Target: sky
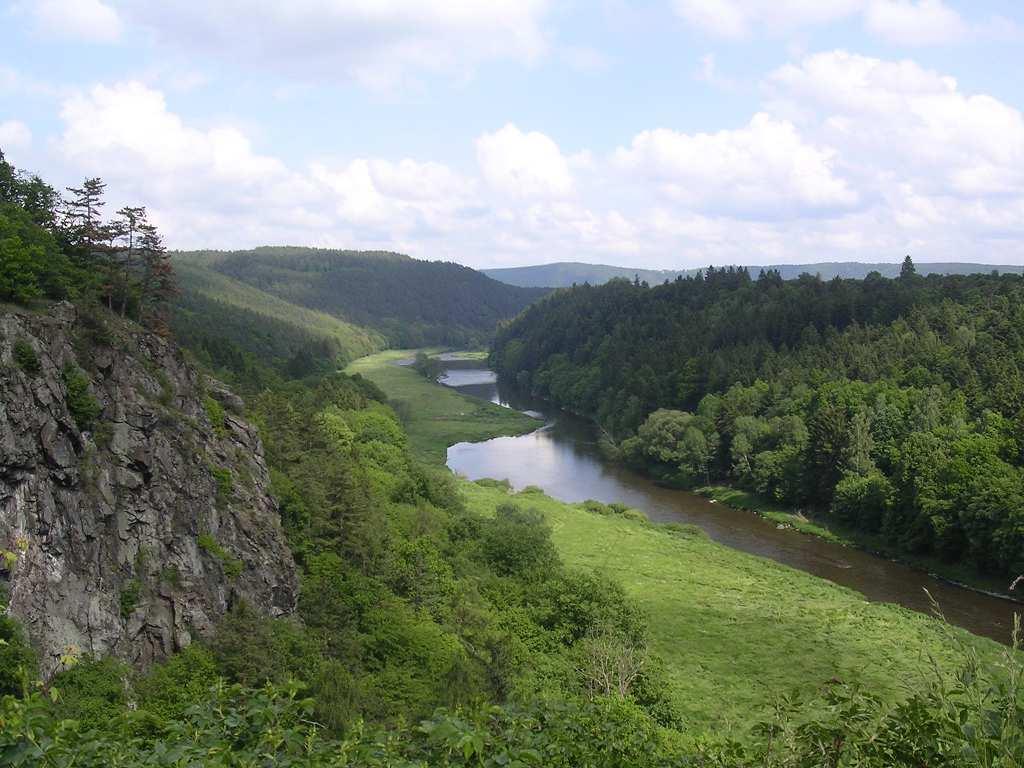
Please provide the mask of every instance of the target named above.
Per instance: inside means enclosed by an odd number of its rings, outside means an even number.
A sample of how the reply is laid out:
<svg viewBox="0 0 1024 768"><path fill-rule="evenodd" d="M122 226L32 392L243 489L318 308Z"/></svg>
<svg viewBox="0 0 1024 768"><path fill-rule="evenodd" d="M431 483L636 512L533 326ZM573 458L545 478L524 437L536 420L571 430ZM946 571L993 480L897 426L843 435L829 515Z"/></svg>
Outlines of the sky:
<svg viewBox="0 0 1024 768"><path fill-rule="evenodd" d="M835 261L965 261L1024 265L1024 4L1016 0L565 0L0 0L0 146L9 161L61 187L98 175L108 183L108 211L127 203L145 205L172 248L245 248L270 244L389 250L481 268L572 261L656 268Z"/></svg>

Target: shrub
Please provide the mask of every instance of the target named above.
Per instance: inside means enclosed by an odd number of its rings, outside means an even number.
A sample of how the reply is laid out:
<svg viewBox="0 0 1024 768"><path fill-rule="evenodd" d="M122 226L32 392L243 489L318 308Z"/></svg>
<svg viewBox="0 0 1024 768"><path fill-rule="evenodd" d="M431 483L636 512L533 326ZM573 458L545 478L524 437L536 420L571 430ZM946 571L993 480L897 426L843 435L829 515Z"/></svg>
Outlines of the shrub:
<svg viewBox="0 0 1024 768"><path fill-rule="evenodd" d="M136 681L135 690L140 708L163 720L180 717L187 709L206 698L218 677L216 665L212 652L205 648L194 644L153 667Z"/></svg>
<svg viewBox="0 0 1024 768"><path fill-rule="evenodd" d="M55 715L61 719L71 719L79 721L85 728L101 730L109 727L126 705L126 681L128 670L122 663L110 657L101 659L83 659L54 677L51 682L51 688L56 690Z"/></svg>
<svg viewBox="0 0 1024 768"><path fill-rule="evenodd" d="M0 613L0 697L7 695L22 695L26 684L35 678L37 662L36 655L28 642L20 625L16 620Z"/></svg>
<svg viewBox="0 0 1024 768"><path fill-rule="evenodd" d="M215 558L220 562L226 576L230 578L235 578L240 575L244 567L244 563L239 559L234 557L218 543L214 537L208 533L199 534L197 541L199 547Z"/></svg>
<svg viewBox="0 0 1024 768"><path fill-rule="evenodd" d="M123 587L120 593L120 604L121 614L123 618L128 618L137 606L142 592L142 585L139 579L133 578Z"/></svg>
<svg viewBox="0 0 1024 768"><path fill-rule="evenodd" d="M89 392L89 380L83 371L76 366L69 364L63 369L62 376L66 391L66 400L68 409L80 430L85 431L91 430L102 410L101 406Z"/></svg>
<svg viewBox="0 0 1024 768"><path fill-rule="evenodd" d="M214 432L218 437L222 437L226 435L225 420L225 412L223 407L220 402L208 395L203 398L204 409L211 424Z"/></svg>
<svg viewBox="0 0 1024 768"><path fill-rule="evenodd" d="M535 510L523 510L515 504L502 504L497 507L495 517L484 523L482 534L482 550L487 561L499 574L521 577L538 577L550 572L559 562L557 553L550 537L550 530L542 514Z"/></svg>
<svg viewBox="0 0 1024 768"><path fill-rule="evenodd" d="M17 339L13 346L13 357L15 362L26 374L33 375L37 374L41 369L41 365L38 357L32 346L25 339Z"/></svg>

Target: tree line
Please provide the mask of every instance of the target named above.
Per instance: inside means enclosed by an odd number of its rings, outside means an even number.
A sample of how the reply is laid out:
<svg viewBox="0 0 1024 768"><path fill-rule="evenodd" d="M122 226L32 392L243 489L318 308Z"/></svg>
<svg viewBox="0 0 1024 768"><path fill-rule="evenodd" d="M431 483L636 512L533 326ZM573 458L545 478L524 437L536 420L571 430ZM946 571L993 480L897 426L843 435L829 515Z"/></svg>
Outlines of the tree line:
<svg viewBox="0 0 1024 768"><path fill-rule="evenodd" d="M11 165L0 150L0 300L24 304L39 299L75 299L100 302L123 317L129 317L166 333L170 307L177 290L170 258L157 227L150 221L144 206L123 206L110 218L104 218L106 184L99 177L86 178L80 187L68 187L63 195L35 174L26 173Z"/></svg>
<svg viewBox="0 0 1024 768"><path fill-rule="evenodd" d="M1024 571L1024 279L1017 275L919 276L908 256L898 279L872 274L864 280L821 280L808 274L787 282L775 271L762 271L755 279L744 269L719 269L656 286L621 280L598 287L583 285L563 290L536 304L498 332L491 363L502 377L573 411L592 417L613 437L623 458L664 479L688 487L724 481L881 537L894 549L966 564L1002 578Z"/></svg>

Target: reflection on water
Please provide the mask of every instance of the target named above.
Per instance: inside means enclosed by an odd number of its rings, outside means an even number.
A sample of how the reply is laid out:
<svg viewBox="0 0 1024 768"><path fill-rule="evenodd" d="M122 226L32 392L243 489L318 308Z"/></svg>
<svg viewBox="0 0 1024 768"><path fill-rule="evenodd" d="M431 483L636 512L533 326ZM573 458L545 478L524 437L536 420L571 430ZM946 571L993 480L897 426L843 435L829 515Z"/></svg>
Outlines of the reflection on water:
<svg viewBox="0 0 1024 768"><path fill-rule="evenodd" d="M907 566L778 527L754 515L721 505L695 494L658 487L649 479L603 458L598 449L595 428L588 422L500 387L493 374L476 361L474 367L460 360L457 368L450 368L441 381L461 392L539 416L543 412L549 418L545 427L520 437L501 437L479 443L461 443L448 448L447 466L472 480L486 477L509 480L515 489L537 484L551 497L572 503L592 498L606 503L619 502L643 510L652 521L693 523L703 528L713 540L740 550L769 558L857 590L873 601L892 602L917 611L928 612L932 609L925 588L936 599L951 622L1004 643L1009 640L1014 609L1021 610L1021 605L951 585Z"/></svg>

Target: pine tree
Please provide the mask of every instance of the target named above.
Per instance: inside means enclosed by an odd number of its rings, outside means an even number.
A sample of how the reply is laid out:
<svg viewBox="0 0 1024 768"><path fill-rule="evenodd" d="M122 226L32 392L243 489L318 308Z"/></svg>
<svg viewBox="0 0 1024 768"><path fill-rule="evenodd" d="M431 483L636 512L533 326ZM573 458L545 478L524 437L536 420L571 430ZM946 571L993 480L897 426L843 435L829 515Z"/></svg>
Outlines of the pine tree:
<svg viewBox="0 0 1024 768"><path fill-rule="evenodd" d="M147 225L146 211L145 207L135 207L125 206L116 213L120 220L116 223L117 235L123 241L118 253L120 263L118 289L120 300L120 314L124 318L130 298L138 291L138 279L135 273L138 266L136 258L139 250L139 243L142 235L141 228Z"/></svg>
<svg viewBox="0 0 1024 768"><path fill-rule="evenodd" d="M164 334L168 332L168 319L171 303L178 292L175 276L168 252L156 227L148 222L138 226L139 237L138 248L143 273L140 294L140 319L158 332Z"/></svg>
<svg viewBox="0 0 1024 768"><path fill-rule="evenodd" d="M916 268L909 254L907 255L904 260L901 267L900 276L900 280L909 280L916 276Z"/></svg>

